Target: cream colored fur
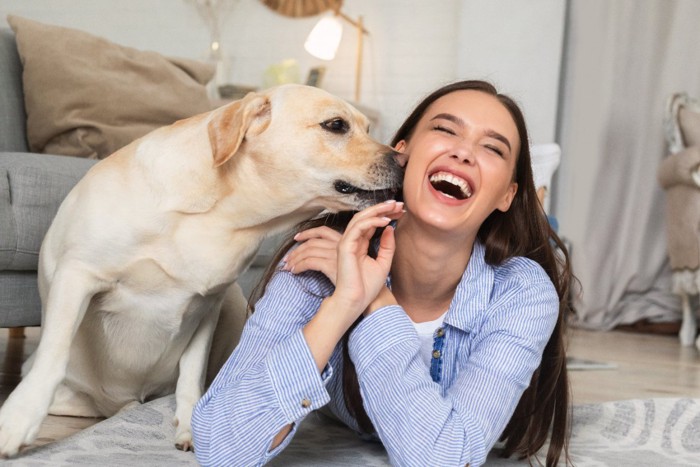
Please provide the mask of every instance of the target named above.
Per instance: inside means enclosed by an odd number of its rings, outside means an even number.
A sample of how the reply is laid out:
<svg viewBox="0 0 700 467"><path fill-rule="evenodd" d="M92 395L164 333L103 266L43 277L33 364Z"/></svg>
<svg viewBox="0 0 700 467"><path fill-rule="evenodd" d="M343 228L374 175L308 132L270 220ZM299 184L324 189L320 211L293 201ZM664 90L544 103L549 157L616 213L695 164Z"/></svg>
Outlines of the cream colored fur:
<svg viewBox="0 0 700 467"><path fill-rule="evenodd" d="M219 366L237 340L245 318L245 301L235 281L254 256L264 236L286 229L325 210L360 209L376 202L370 190L398 187L403 174L392 150L369 138L366 118L345 102L316 88L290 85L247 96L242 100L155 131L96 164L64 200L43 242L39 264L39 283L43 306L42 334L38 348L25 366L26 375L0 410L0 454L10 456L34 440L46 413L83 416L111 416L128 405L176 392L176 446L191 449L190 417L194 405L202 394L212 340L219 322L212 365Z"/></svg>

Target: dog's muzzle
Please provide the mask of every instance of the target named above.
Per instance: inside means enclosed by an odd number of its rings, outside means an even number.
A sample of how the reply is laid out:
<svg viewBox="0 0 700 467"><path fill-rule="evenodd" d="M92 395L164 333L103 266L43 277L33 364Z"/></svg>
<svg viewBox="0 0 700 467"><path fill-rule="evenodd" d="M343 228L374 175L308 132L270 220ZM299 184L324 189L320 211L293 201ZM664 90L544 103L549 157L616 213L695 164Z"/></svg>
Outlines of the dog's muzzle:
<svg viewBox="0 0 700 467"><path fill-rule="evenodd" d="M360 192L365 190L363 190L346 182L341 180L337 180L334 185L335 190L342 194L351 194Z"/></svg>

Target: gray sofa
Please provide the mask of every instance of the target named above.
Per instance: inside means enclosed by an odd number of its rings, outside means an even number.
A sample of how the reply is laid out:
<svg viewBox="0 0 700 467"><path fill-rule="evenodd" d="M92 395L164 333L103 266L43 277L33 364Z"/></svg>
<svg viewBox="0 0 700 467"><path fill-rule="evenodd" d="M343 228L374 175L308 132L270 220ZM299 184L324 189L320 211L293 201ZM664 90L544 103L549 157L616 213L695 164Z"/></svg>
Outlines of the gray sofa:
<svg viewBox="0 0 700 467"><path fill-rule="evenodd" d="M61 202L73 186L96 161L71 157L30 153L26 142L26 120L22 84L22 68L12 30L0 27L0 327L38 326L41 320L40 303L37 285L37 269L39 249L44 236Z"/></svg>
<svg viewBox="0 0 700 467"><path fill-rule="evenodd" d="M22 66L17 50L13 32L8 28L0 28L0 327L38 326L41 322L41 308L37 285L37 269L40 244L60 204L70 190L96 161L72 157L30 153L26 139L26 119L22 83ZM246 293L250 291L268 262L275 241L271 240L264 245L249 271L240 278L239 282Z"/></svg>

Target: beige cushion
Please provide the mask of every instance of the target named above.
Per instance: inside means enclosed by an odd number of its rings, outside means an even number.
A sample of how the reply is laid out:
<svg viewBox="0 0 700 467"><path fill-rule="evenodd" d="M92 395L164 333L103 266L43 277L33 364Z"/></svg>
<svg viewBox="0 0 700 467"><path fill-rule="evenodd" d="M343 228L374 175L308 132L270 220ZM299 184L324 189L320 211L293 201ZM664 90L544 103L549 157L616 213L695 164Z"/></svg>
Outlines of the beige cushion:
<svg viewBox="0 0 700 467"><path fill-rule="evenodd" d="M700 146L700 112L691 109L687 107L681 107L678 114L680 128L682 135L685 147Z"/></svg>
<svg viewBox="0 0 700 467"><path fill-rule="evenodd" d="M23 65L23 82L27 115L27 137L30 151L93 158L104 158L123 146L157 128L211 109L204 85L212 78L214 70L210 65L190 60L166 58L156 53L121 46L81 31L44 24L14 16L8 16L8 22L16 34L18 49Z"/></svg>

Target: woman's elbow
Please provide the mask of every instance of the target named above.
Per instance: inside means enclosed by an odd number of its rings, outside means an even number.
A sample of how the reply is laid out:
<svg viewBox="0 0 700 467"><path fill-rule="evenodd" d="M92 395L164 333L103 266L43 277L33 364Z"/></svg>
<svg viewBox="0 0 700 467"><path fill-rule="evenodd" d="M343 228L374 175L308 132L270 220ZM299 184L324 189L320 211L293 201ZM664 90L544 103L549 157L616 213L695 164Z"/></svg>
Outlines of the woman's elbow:
<svg viewBox="0 0 700 467"><path fill-rule="evenodd" d="M223 417L214 417L215 413L221 415L222 410L215 410L211 407L207 408L206 404L198 405L193 412L192 427L195 457L202 466L238 465L243 466L263 465L269 458L271 439L263 434L267 431L260 426L260 416L253 419L246 419L227 416Z"/></svg>

